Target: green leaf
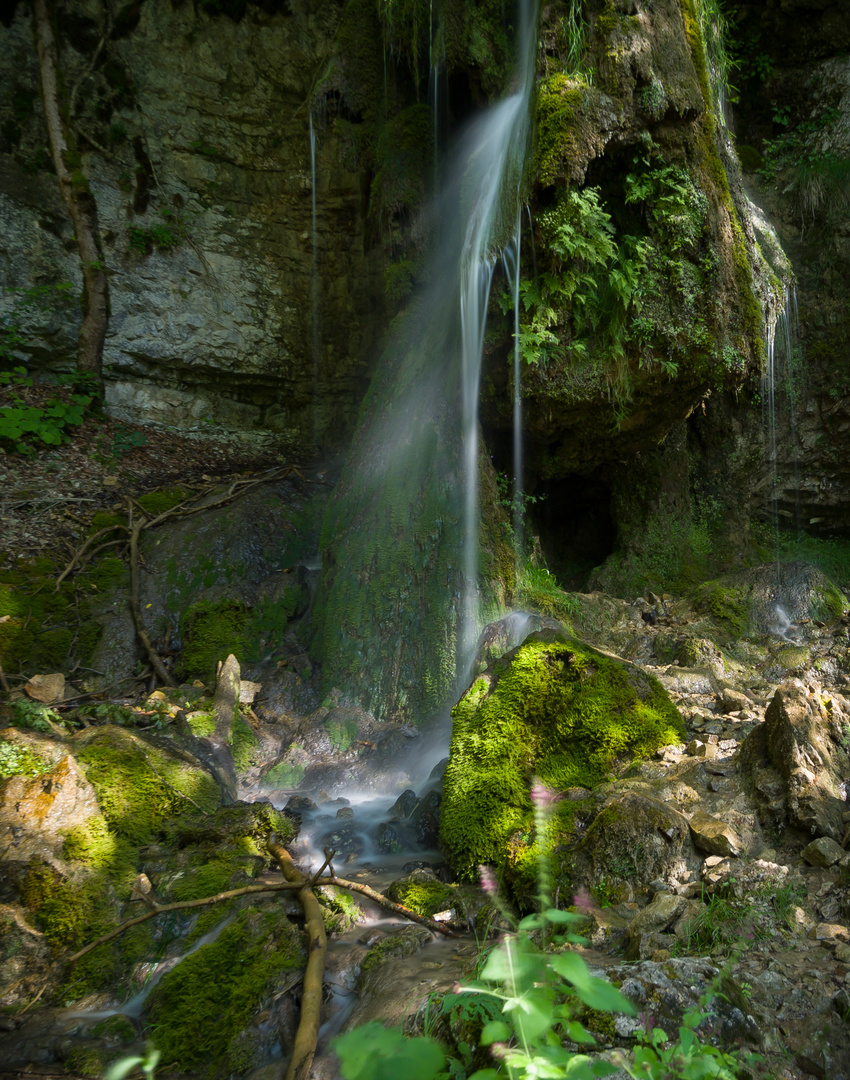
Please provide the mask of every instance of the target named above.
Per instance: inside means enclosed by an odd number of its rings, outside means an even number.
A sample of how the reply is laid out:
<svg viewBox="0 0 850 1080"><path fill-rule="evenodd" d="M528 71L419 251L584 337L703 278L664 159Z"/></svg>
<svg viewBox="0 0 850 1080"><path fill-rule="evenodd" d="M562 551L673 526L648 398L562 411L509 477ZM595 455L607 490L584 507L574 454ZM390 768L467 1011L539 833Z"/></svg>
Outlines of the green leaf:
<svg viewBox="0 0 850 1080"><path fill-rule="evenodd" d="M494 1020L486 1024L482 1030L481 1034L480 1043L483 1046L489 1046L496 1042L500 1042L507 1041L510 1036L510 1030L504 1022Z"/></svg>
<svg viewBox="0 0 850 1080"><path fill-rule="evenodd" d="M445 1056L436 1043L425 1037L406 1039L399 1029L388 1029L374 1021L341 1036L332 1044L340 1060L342 1074L345 1080L400 1080L434 1080L443 1067Z"/></svg>

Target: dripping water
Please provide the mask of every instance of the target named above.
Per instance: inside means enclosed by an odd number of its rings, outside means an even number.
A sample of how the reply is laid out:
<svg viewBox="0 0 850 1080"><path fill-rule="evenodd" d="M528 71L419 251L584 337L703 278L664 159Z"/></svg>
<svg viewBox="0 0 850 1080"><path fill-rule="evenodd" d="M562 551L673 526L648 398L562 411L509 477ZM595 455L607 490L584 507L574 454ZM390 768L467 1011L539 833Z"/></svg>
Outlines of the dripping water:
<svg viewBox="0 0 850 1080"><path fill-rule="evenodd" d="M478 127L468 160L466 185L475 195L465 231L460 266L460 303L462 358L462 426L464 469L464 589L461 616L461 668L467 673L480 629L478 575L479 538L478 519L478 390L488 304L495 263L493 246L500 234L504 237L520 210L519 187L529 131L529 106L532 84L537 5L530 0L520 0L520 23L518 91L491 109Z"/></svg>
<svg viewBox="0 0 850 1080"><path fill-rule="evenodd" d="M311 279L311 349L313 392L313 435L314 443L318 444L319 358L320 354L319 333L319 313L318 308L319 292L318 269L317 208L316 175L316 130L312 109L309 118L309 127L311 170L311 244L312 256Z"/></svg>
<svg viewBox="0 0 850 1080"><path fill-rule="evenodd" d="M523 441L522 418L520 325L520 282L522 207L518 211L516 225L512 242L505 250L503 258L513 301L514 330L513 381L513 472L512 497L512 520L515 557L518 571L522 560L524 544L523 529Z"/></svg>

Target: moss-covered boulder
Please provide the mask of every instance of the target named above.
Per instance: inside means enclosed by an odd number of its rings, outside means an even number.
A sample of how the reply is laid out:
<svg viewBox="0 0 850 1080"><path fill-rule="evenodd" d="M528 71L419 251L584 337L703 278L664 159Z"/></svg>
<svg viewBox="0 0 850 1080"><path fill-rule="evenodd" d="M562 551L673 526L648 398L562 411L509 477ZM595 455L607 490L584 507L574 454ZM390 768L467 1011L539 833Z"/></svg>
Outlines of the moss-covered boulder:
<svg viewBox="0 0 850 1080"><path fill-rule="evenodd" d="M621 764L649 754L662 745L683 740L684 731L679 713L659 682L636 667L555 630L531 635L523 645L498 660L477 678L453 711L453 730L448 768L445 777L440 841L456 874L469 878L480 864L505 866L514 836L528 838L532 825L531 783L535 775L556 792L580 786L590 789Z"/></svg>
<svg viewBox="0 0 850 1080"><path fill-rule="evenodd" d="M771 563L734 572L704 583L694 590L693 601L697 609L715 620L729 638L755 633L785 634L791 624L804 620L826 620L839 617L848 606L847 597L830 578L816 567L800 561L781 564Z"/></svg>

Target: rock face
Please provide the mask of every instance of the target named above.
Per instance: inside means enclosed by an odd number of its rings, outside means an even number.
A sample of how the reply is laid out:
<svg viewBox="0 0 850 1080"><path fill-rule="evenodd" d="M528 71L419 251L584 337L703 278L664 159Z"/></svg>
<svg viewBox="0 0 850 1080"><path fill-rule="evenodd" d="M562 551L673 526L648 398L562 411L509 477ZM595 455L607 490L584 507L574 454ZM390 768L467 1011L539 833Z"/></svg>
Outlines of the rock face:
<svg viewBox="0 0 850 1080"><path fill-rule="evenodd" d="M144 4L108 39L99 63L83 78L77 102L78 124L94 142L83 142L82 167L97 201L110 284L110 322L104 357L109 408L116 416L202 427L206 421L236 429L265 429L296 445L338 445L350 427L372 364L382 305L381 259L366 227L360 177L346 167L334 127L315 124L315 182L311 177L310 96L317 71L329 60L342 3L289 5L272 15L252 6L239 22L214 12L214 5L186 6L155 0ZM0 78L21 103L0 144L0 203L4 224L0 285L22 289L71 281L75 289L20 312L25 336L18 355L25 364L65 371L74 364L79 313L73 294L80 284L79 261L55 178L48 169L29 10L19 6L10 27L0 27ZM62 69L69 88L84 74L103 31L99 6L83 4L60 30Z"/></svg>

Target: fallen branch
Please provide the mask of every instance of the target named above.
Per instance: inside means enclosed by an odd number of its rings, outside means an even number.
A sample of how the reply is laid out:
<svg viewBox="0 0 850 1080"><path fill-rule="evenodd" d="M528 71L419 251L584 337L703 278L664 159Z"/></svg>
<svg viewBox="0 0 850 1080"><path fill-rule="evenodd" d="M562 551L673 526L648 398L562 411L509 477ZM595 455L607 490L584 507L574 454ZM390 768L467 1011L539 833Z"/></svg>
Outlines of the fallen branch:
<svg viewBox="0 0 850 1080"><path fill-rule="evenodd" d="M68 962L72 965L99 946L108 942L119 936L128 929L158 915L180 910L190 909L227 901L245 895L275 891L295 891L303 887L300 883L285 881L243 887L217 894L211 897L160 905L156 906L143 914L125 922L69 957Z"/></svg>
<svg viewBox="0 0 850 1080"><path fill-rule="evenodd" d="M304 976L299 1023L285 1080L306 1080L311 1068L316 1049L319 1031L324 969L327 947L327 942L320 905L311 886L311 880L298 870L288 851L274 839L269 839L267 847L276 860L286 878L299 886L299 898L306 922L308 960Z"/></svg>
<svg viewBox="0 0 850 1080"><path fill-rule="evenodd" d="M96 532L85 541L74 553L70 563L66 567L56 580L55 587L57 592L61 584L65 579L73 570L83 555L99 537L114 531L120 528L126 530L126 526L116 525L112 525Z"/></svg>

